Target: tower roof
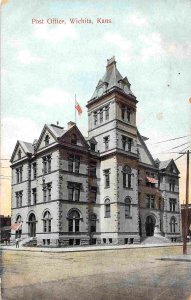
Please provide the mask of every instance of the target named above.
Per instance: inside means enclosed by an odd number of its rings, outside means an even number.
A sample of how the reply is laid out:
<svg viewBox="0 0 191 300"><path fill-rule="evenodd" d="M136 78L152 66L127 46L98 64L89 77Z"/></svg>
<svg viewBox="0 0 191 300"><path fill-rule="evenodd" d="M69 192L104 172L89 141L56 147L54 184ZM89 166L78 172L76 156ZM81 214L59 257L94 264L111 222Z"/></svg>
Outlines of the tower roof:
<svg viewBox="0 0 191 300"><path fill-rule="evenodd" d="M92 96L91 99L92 100L106 94L113 89L116 88L120 90L124 93L128 95L134 96L130 88L130 86L131 86L126 76L124 79L116 67L116 63L114 55L112 58L107 60L106 72L105 73L102 79L100 79Z"/></svg>

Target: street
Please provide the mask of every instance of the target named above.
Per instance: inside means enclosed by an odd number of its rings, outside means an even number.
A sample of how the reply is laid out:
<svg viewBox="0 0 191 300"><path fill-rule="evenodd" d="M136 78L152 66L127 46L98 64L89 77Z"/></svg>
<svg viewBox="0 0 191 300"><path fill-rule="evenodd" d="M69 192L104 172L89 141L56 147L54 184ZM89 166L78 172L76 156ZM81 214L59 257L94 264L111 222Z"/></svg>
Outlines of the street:
<svg viewBox="0 0 191 300"><path fill-rule="evenodd" d="M1 252L2 272L2 296L3 300L14 299L36 299L61 299L65 300L76 299L81 300L92 299L101 300L110 299L114 300L125 299L131 300L142 299L150 300L191 299L191 262L165 261L159 260L162 256L182 254L182 247L178 246L168 246L170 247L128 249L78 252L70 253L32 252L14 251L4 250ZM191 254L191 248L189 247L188 253Z"/></svg>

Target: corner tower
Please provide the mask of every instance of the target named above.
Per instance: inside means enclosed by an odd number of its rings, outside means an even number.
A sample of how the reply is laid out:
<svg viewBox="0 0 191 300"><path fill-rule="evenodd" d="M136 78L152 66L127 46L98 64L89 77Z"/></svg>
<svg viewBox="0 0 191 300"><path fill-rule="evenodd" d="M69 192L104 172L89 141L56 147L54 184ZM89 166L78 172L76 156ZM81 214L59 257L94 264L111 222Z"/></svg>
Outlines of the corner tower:
<svg viewBox="0 0 191 300"><path fill-rule="evenodd" d="M136 105L137 101L130 88L130 84L126 76L123 78L116 66L115 56L107 60L106 73L98 83L92 97L87 103L89 124L88 132L90 144L100 153L100 203L101 233L105 238L113 239L118 243L130 243L139 241L138 226L138 203L137 170L138 159L137 150ZM107 210L110 211L107 215Z"/></svg>

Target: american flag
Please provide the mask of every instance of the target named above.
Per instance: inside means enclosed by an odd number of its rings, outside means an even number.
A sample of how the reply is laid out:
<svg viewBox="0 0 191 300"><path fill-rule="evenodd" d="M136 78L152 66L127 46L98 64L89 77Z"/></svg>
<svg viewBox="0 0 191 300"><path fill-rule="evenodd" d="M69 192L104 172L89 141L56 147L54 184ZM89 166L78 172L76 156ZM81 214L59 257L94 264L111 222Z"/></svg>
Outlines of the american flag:
<svg viewBox="0 0 191 300"><path fill-rule="evenodd" d="M76 111L77 110L79 115L83 114L82 113L82 109L79 103L76 101L75 106Z"/></svg>

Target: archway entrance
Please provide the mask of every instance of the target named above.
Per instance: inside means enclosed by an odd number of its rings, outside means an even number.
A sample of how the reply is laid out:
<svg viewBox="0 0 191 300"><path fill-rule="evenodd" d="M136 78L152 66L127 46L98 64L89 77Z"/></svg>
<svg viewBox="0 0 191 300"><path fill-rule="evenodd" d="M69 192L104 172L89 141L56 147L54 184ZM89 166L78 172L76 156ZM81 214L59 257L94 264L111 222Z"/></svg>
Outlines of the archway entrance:
<svg viewBox="0 0 191 300"><path fill-rule="evenodd" d="M145 224L146 236L152 236L154 235L155 221L153 217L151 216L147 216Z"/></svg>
<svg viewBox="0 0 191 300"><path fill-rule="evenodd" d="M36 235L36 218L34 214L35 213L31 213L29 217L28 225L29 227L29 236L31 237L35 237Z"/></svg>

